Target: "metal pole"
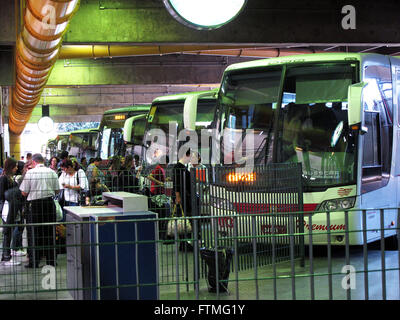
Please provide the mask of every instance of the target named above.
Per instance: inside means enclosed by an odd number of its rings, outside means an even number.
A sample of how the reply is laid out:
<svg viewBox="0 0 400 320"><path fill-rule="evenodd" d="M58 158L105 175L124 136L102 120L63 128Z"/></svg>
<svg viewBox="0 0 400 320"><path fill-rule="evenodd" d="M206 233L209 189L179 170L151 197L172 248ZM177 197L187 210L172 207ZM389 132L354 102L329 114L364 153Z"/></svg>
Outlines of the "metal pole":
<svg viewBox="0 0 400 320"><path fill-rule="evenodd" d="M384 231L385 227L384 226L384 209L380 209L380 213L381 239L380 238L381 246L381 262L382 282L382 299L386 301L386 280L385 261L385 244Z"/></svg>
<svg viewBox="0 0 400 320"><path fill-rule="evenodd" d="M328 248L327 246L328 266L328 284L329 300L333 300L333 296L332 279L332 259L331 237L330 218L330 213L331 212L327 211L327 231L328 229L327 236L327 242Z"/></svg>
<svg viewBox="0 0 400 320"><path fill-rule="evenodd" d="M134 222L135 241L135 261L136 279L136 285L137 285L136 289L137 295L137 299L140 300L140 287L139 268L139 263L138 242L138 231L137 222Z"/></svg>
<svg viewBox="0 0 400 320"><path fill-rule="evenodd" d="M366 214L367 216L366 210L362 210L362 219L363 239L363 248L364 268L364 286L365 300L369 300L369 285L368 280L369 276L368 271L368 259L367 238L367 222Z"/></svg>
<svg viewBox="0 0 400 320"><path fill-rule="evenodd" d="M311 296L311 300L314 300L315 298L314 276L313 259L313 251L312 228L310 228L309 233L309 251L310 271L310 284ZM309 217L309 225L312 226L312 214L310 214Z"/></svg>
<svg viewBox="0 0 400 320"><path fill-rule="evenodd" d="M193 228L194 234L194 243L193 247L194 261L194 279L195 283L194 284L196 300L199 300L199 268L198 261L199 249L198 240L199 242L198 235L198 221L200 220L195 219L193 220L194 226L194 230Z"/></svg>
<svg viewBox="0 0 400 320"><path fill-rule="evenodd" d="M258 279L257 259L256 240L256 225L255 216L252 216L253 242L253 264L255 277L256 293L256 300L259 300L259 296Z"/></svg>
<svg viewBox="0 0 400 320"><path fill-rule="evenodd" d="M350 261L349 244L349 226L348 211L345 211L345 225L346 229L345 238L345 249L346 261L346 265L350 265ZM351 292L349 287L346 291L347 295L347 300L351 300Z"/></svg>
<svg viewBox="0 0 400 320"><path fill-rule="evenodd" d="M290 250L291 272L292 284L292 299L295 300L296 300L295 280L295 271L294 252L294 236L293 231L294 233L293 223L293 219L290 219L290 214L289 216L289 224L290 232L289 230Z"/></svg>
<svg viewBox="0 0 400 320"><path fill-rule="evenodd" d="M116 276L115 274L116 279L116 283L117 289L116 287L117 300L120 300L120 296L119 279L119 273L118 254L118 247L117 243L118 239L117 237L118 233L117 227L117 223L114 222L114 238L115 244L114 242L115 254L115 260ZM137 280L139 280L138 275L138 269L136 269L137 276ZM136 261L136 268L138 267L137 260ZM138 230L135 230L135 236L137 231ZM139 300L139 295L138 298Z"/></svg>

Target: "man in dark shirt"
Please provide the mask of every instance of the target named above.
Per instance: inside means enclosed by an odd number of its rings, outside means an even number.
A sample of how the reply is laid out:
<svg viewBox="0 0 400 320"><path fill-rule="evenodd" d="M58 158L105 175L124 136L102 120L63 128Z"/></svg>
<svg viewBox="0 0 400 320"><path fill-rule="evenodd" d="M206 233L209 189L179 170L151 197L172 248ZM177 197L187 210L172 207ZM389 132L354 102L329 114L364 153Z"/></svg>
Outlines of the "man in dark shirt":
<svg viewBox="0 0 400 320"><path fill-rule="evenodd" d="M178 208L181 203L185 216L191 216L191 190L190 173L186 166L190 160L190 156L191 154L189 149L184 156L174 165L173 169L174 201Z"/></svg>
<svg viewBox="0 0 400 320"><path fill-rule="evenodd" d="M191 188L190 173L186 166L189 163L191 154L190 148L183 157L174 165L172 170L173 178L173 196L174 206L176 205L175 217L179 217L184 214L185 217L191 217ZM180 242L179 251L191 251L193 246L186 241L182 241L184 242ZM190 231L189 233L178 235L182 239L188 239L192 237ZM183 210L183 214L180 209L180 204ZM188 221L192 224L191 220Z"/></svg>

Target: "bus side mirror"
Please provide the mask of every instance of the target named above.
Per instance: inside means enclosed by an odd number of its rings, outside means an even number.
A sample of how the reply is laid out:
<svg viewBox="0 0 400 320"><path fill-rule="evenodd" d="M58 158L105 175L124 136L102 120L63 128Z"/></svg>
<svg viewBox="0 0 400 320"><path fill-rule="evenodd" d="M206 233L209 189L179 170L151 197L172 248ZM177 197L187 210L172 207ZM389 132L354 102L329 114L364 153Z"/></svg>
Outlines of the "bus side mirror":
<svg viewBox="0 0 400 320"><path fill-rule="evenodd" d="M130 117L125 121L123 131L123 138L124 142L128 143L132 143L132 137L133 123L134 117Z"/></svg>
<svg viewBox="0 0 400 320"><path fill-rule="evenodd" d="M134 116L127 119L124 124L123 133L123 138L125 143L138 145L142 143L142 141L145 129L146 123L147 121L145 116L143 115L139 115L141 116Z"/></svg>
<svg viewBox="0 0 400 320"><path fill-rule="evenodd" d="M133 138L132 136L133 144L136 145L142 145L143 141L144 134L146 125L146 119L142 119L134 122L133 127L134 128L133 133Z"/></svg>
<svg viewBox="0 0 400 320"><path fill-rule="evenodd" d="M191 130L195 130L196 126L197 108L198 101L199 95L195 94L191 96L188 96L185 100L183 114L184 128L187 129Z"/></svg>
<svg viewBox="0 0 400 320"><path fill-rule="evenodd" d="M363 82L352 85L348 87L348 122L350 126L356 124L361 123L362 117L362 110L363 112L362 103L362 93L364 88L366 84Z"/></svg>

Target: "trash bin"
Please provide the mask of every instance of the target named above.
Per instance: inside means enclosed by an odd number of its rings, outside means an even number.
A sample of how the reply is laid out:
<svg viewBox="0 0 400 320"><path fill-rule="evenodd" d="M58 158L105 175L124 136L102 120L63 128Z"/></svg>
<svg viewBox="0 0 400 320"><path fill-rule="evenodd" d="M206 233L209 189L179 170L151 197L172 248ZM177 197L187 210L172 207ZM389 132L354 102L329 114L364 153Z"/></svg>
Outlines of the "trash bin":
<svg viewBox="0 0 400 320"><path fill-rule="evenodd" d="M228 282L224 282L229 279L230 268L230 264L232 259L233 254L233 250L229 248L219 248L217 254L218 258L218 272L219 288L219 292L228 292ZM208 292L217 292L216 277L216 263L215 259L216 257L215 253L215 249L211 249L201 248L200 253L201 258L206 262L208 269Z"/></svg>

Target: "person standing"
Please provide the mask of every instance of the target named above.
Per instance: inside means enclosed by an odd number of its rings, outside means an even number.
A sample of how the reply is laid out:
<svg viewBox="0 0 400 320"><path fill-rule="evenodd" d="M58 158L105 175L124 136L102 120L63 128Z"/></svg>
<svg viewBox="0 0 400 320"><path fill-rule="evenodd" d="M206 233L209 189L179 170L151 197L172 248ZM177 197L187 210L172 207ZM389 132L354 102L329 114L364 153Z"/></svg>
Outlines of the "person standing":
<svg viewBox="0 0 400 320"><path fill-rule="evenodd" d="M2 216L5 225L13 225L20 220L16 217L21 214L22 206L22 196L17 184L13 178L17 170L17 161L12 158L8 158L5 160L4 171L0 179L0 201L2 204L2 210L5 205L8 205L8 212L6 217ZM21 263L12 259L10 246L13 233L14 227L7 226L3 228L3 246L2 261L7 261L3 264L9 266L18 265Z"/></svg>
<svg viewBox="0 0 400 320"><path fill-rule="evenodd" d="M102 184L105 182L104 179L104 177L98 167L102 160L102 159L98 157L94 159L92 163L91 162L87 168L86 173L86 174L89 184L91 184L92 180L97 179L95 178L99 179Z"/></svg>
<svg viewBox="0 0 400 320"><path fill-rule="evenodd" d="M150 192L152 196L156 195L165 194L164 184L165 184L166 179L166 175L165 171L167 167L169 161L167 158L166 163L162 162L159 162L147 178L151 181L151 185Z"/></svg>
<svg viewBox="0 0 400 320"><path fill-rule="evenodd" d="M63 172L59 178L60 189L64 189L65 206L77 206L81 205L81 194L82 190L88 190L89 187L86 176L83 170L75 166L71 160L65 159L61 165ZM65 215L63 220L65 222Z"/></svg>
<svg viewBox="0 0 400 320"><path fill-rule="evenodd" d="M64 159L68 159L69 154L68 151L64 150L60 153L59 161L57 165L58 169L59 167L61 171L61 164Z"/></svg>
<svg viewBox="0 0 400 320"><path fill-rule="evenodd" d="M61 174L61 170L58 166L59 161L57 157L55 156L54 156L50 159L50 163L49 168L52 169L59 177Z"/></svg>
<svg viewBox="0 0 400 320"><path fill-rule="evenodd" d="M12 252L12 256L23 256L27 254L23 249L23 232L25 228L24 226L16 226L13 233L11 247L15 249ZM16 181L19 188L26 174L26 172L33 168L32 160L25 163L21 176L16 176ZM22 203L22 213L20 221L18 224L23 224L30 209L25 197L21 197L23 198ZM31 251L31 248L27 248L27 251Z"/></svg>
<svg viewBox="0 0 400 320"><path fill-rule="evenodd" d="M114 192L119 191L121 191L120 179L119 178L121 171L121 160L119 156L115 155L114 155L111 160L111 164L107 171L107 182L106 184L109 189Z"/></svg>
<svg viewBox="0 0 400 320"><path fill-rule="evenodd" d="M88 164L87 161L86 157L82 157L80 161L80 165L83 170L86 171L87 169Z"/></svg>
<svg viewBox="0 0 400 320"><path fill-rule="evenodd" d="M165 194L166 171L169 161L168 155L165 162L159 162L147 178L151 181L151 186L150 190L151 196L151 210L156 212L158 214L158 218L167 218L170 208L168 198ZM161 220L159 223L159 239L166 239L166 234L168 221Z"/></svg>
<svg viewBox="0 0 400 320"><path fill-rule="evenodd" d="M120 177L121 183L120 183L122 191L134 193L138 191L138 180L136 177L135 169L132 155L128 154L125 158L124 164L121 168Z"/></svg>
<svg viewBox="0 0 400 320"><path fill-rule="evenodd" d="M190 148L179 160L173 167L173 197L174 207L176 210L174 214L176 218L183 215L187 218L191 217L191 208L192 210L191 201L191 188L190 173L187 168L187 164L190 162L191 156ZM182 251L188 251L192 250L192 246L186 241L180 243L179 249ZM179 235L181 239L186 239L191 237L191 232L187 232L189 233ZM189 221L191 225L192 223L191 218ZM179 212L181 208L184 212Z"/></svg>
<svg viewBox="0 0 400 320"><path fill-rule="evenodd" d="M174 165L173 170L173 174L174 196L173 194L174 203L178 205L182 205L184 212L185 216L191 216L191 188L190 173L187 167L188 162L189 164L191 157L191 153L189 149L184 156L179 159L179 161Z"/></svg>
<svg viewBox="0 0 400 320"><path fill-rule="evenodd" d="M60 188L57 175L52 169L45 167L43 156L39 153L32 155L32 161L34 168L27 172L21 184L20 189L23 195L27 197L27 201L29 202L31 209L27 217L27 223L44 224L56 221L56 210L53 198ZM28 246L33 247L32 256L29 256L29 264L25 265L26 268L38 268L42 256L46 256L47 265L56 266L55 246L55 241L54 237L55 231L55 226L44 225L28 226Z"/></svg>
<svg viewBox="0 0 400 320"><path fill-rule="evenodd" d="M27 153L26 158L26 162L28 162L32 160L32 153L28 152L30 153Z"/></svg>

